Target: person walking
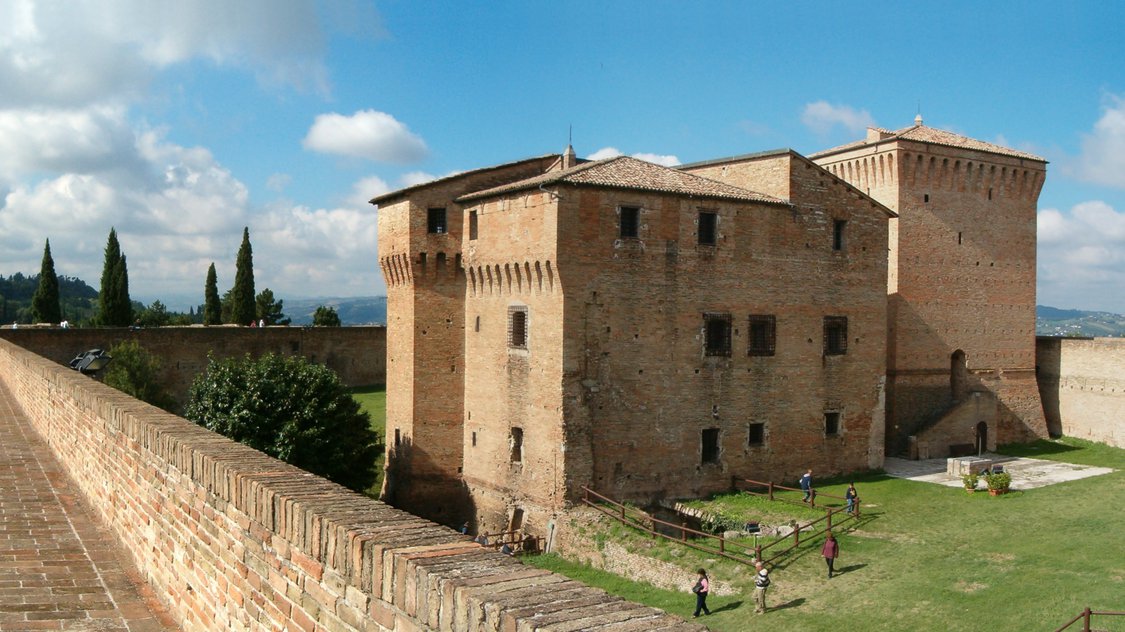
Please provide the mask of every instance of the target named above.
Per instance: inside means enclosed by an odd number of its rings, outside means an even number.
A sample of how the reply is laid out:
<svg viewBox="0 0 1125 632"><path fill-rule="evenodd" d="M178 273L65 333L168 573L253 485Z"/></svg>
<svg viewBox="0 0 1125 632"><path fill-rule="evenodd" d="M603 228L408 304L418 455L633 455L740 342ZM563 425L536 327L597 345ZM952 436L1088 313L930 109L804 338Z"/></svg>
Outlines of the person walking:
<svg viewBox="0 0 1125 632"><path fill-rule="evenodd" d="M838 542L833 534L829 531L821 551L822 555L825 559L828 571L828 578L831 579L834 571L834 562L839 553L839 547Z"/></svg>
<svg viewBox="0 0 1125 632"><path fill-rule="evenodd" d="M812 497L812 469L808 469L804 475L799 480L800 489L804 492L803 502L809 502Z"/></svg>
<svg viewBox="0 0 1125 632"><path fill-rule="evenodd" d="M768 571L760 561L754 565L757 571L755 578L755 598L756 606L755 613L761 614L766 612L766 592L770 584L770 579Z"/></svg>
<svg viewBox="0 0 1125 632"><path fill-rule="evenodd" d="M854 515L856 506L859 501L857 491L853 482L849 484L845 494L845 499L847 503L846 510L848 514Z"/></svg>
<svg viewBox="0 0 1125 632"><path fill-rule="evenodd" d="M709 592L709 580L705 569L701 568L697 570L698 576L697 580L692 589L696 596L696 607L692 618L697 618L701 612L708 615L711 614L706 604L706 599Z"/></svg>

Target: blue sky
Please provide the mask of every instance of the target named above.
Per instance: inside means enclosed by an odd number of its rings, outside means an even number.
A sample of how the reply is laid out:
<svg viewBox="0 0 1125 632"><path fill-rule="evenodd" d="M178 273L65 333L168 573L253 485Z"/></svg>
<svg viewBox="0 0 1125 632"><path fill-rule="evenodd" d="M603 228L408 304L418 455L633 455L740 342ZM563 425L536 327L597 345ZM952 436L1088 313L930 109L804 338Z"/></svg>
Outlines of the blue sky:
<svg viewBox="0 0 1125 632"><path fill-rule="evenodd" d="M920 108L927 124L1045 156L1051 163L1040 200L1039 302L1056 306L1125 312L1125 43L1125 2L801 3L564 2L457 3L267 0L80 0L49 2L6 0L0 4L0 274L37 272L45 238L50 238L57 272L97 282L109 226L116 226L129 262L133 297L183 307L201 302L207 265L216 262L221 291L231 285L242 226L250 227L258 289L269 287L281 298L375 295L385 291L376 261L376 210L364 201L385 191L450 173L564 149L570 128L579 156L630 154L669 165L788 146L805 154L862 137L866 126L906 127Z"/></svg>

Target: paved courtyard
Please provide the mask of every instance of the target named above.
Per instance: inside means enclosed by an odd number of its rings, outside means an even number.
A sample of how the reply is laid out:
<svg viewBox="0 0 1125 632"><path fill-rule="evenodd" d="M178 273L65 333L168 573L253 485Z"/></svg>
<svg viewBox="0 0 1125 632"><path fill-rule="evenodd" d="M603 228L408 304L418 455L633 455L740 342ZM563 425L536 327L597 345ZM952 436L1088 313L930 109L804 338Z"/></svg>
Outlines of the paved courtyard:
<svg viewBox="0 0 1125 632"><path fill-rule="evenodd" d="M166 614L160 613L148 587L136 582L137 573L127 565L125 555L108 532L99 529L93 516L86 511L77 489L70 484L69 478L12 399L6 387L0 384L0 631L61 630L92 632L128 631L145 632L171 630Z"/></svg>
<svg viewBox="0 0 1125 632"><path fill-rule="evenodd" d="M986 452L982 457L1002 466L1012 475L1011 489L1024 490L1110 473L1115 470L1110 468L1081 465L1038 459L1004 456ZM885 461L884 468L887 473L894 477L955 487L962 487L961 478L947 474L947 460L943 458L939 459L911 460L888 457Z"/></svg>

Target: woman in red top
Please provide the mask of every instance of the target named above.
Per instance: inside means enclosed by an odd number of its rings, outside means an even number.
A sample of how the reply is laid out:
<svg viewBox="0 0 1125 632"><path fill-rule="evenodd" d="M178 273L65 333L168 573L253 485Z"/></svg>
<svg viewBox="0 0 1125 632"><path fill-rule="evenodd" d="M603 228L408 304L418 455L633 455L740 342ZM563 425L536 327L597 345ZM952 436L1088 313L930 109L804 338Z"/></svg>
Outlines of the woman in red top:
<svg viewBox="0 0 1125 632"><path fill-rule="evenodd" d="M828 570L828 578L832 578L833 574L833 567L835 558L838 557L839 547L837 540L831 532L828 532L826 540L822 548L822 554L825 558Z"/></svg>

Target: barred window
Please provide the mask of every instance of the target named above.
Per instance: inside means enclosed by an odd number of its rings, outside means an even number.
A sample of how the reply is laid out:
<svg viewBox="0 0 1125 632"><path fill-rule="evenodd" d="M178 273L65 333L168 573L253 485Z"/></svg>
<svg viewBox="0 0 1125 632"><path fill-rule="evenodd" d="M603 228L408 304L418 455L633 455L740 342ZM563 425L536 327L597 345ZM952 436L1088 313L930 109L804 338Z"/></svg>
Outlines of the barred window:
<svg viewBox="0 0 1125 632"><path fill-rule="evenodd" d="M841 355L846 354L847 348L847 317L843 316L826 316L824 319L824 355Z"/></svg>
<svg viewBox="0 0 1125 632"><path fill-rule="evenodd" d="M434 234L443 234L448 232L446 208L428 208L428 232Z"/></svg>
<svg viewBox="0 0 1125 632"><path fill-rule="evenodd" d="M620 207L620 230L619 235L621 239L637 238L639 235L639 219L640 209L637 207Z"/></svg>
<svg viewBox="0 0 1125 632"><path fill-rule="evenodd" d="M748 327L748 356L771 356L775 355L776 337L776 317L772 315L750 315Z"/></svg>
<svg viewBox="0 0 1125 632"><path fill-rule="evenodd" d="M508 345L510 348L527 349L528 325L528 312L526 307L509 307L508 332Z"/></svg>
<svg viewBox="0 0 1125 632"><path fill-rule="evenodd" d="M727 313L704 313L704 351L706 356L731 356L731 315Z"/></svg>

